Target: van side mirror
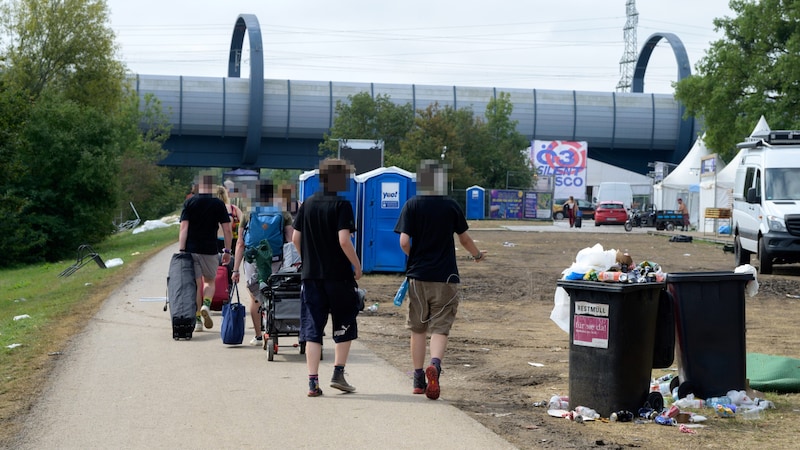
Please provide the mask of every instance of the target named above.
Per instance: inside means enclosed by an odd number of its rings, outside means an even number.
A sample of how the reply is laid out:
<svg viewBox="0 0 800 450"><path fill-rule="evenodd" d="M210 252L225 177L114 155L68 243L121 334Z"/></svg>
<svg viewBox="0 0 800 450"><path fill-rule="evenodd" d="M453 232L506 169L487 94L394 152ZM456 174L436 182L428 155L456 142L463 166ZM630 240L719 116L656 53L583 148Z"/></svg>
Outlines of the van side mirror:
<svg viewBox="0 0 800 450"><path fill-rule="evenodd" d="M752 188L748 188L746 198L747 203L761 203L761 197L757 195L757 188L750 187Z"/></svg>

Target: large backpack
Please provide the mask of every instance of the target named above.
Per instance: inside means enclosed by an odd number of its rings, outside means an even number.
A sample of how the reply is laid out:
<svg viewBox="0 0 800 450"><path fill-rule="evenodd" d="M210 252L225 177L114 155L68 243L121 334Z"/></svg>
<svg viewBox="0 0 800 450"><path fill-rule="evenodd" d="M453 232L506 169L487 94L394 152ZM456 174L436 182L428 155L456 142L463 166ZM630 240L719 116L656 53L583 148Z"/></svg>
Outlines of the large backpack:
<svg viewBox="0 0 800 450"><path fill-rule="evenodd" d="M282 261L284 238L284 226L283 215L279 208L273 207L256 207L250 214L249 220L245 230L245 247L249 249L258 247L263 240L267 240L269 244L272 255L272 262Z"/></svg>

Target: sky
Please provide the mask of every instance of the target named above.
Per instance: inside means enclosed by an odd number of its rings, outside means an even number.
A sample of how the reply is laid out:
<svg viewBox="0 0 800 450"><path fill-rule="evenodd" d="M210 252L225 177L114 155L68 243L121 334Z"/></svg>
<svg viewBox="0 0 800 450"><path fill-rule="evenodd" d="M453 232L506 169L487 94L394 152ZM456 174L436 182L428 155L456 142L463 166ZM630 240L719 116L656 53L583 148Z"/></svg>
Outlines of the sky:
<svg viewBox="0 0 800 450"><path fill-rule="evenodd" d="M233 26L239 14L255 14L260 22L264 49L264 70L266 79L461 86L613 92L621 78L620 63L625 51L626 0L408 0L401 2L350 0L192 0L107 0L121 58L131 72L140 74L226 77ZM676 33L686 48L693 71L711 43L722 36L714 30L713 19L732 15L726 0L637 0L638 17L636 54L654 32ZM671 48L663 39L653 53L646 71L644 92L674 93L671 83L677 80L677 66ZM249 67L243 66L242 76L246 78Z"/></svg>

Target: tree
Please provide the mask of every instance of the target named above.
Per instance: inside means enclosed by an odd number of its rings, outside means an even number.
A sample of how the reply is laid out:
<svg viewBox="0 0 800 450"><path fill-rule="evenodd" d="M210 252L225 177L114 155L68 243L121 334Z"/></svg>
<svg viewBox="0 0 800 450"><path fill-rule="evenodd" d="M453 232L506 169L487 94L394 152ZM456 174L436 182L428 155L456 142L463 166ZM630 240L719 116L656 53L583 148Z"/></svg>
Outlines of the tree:
<svg viewBox="0 0 800 450"><path fill-rule="evenodd" d="M705 118L706 144L728 161L736 154L735 145L752 131L760 116L764 115L773 129L800 129L800 4L778 0L764 0L757 2L742 0L731 0L730 7L737 16L714 19L716 30L722 30L724 37L713 44L696 66L697 74L676 83L676 98L685 105L687 114Z"/></svg>
<svg viewBox="0 0 800 450"><path fill-rule="evenodd" d="M338 151L338 139L371 139L384 141L384 155L385 165L397 165L396 158L400 151L400 143L412 126L414 118L414 113L410 104L398 105L392 102L389 95L379 95L374 98L367 92L363 92L348 97L349 103L338 101L335 108L335 116L334 123L329 132L324 135L324 141L319 145L322 155L336 155Z"/></svg>
<svg viewBox="0 0 800 450"><path fill-rule="evenodd" d="M116 49L114 33L108 25L108 9L104 0L18 0L4 6L2 24L12 39L6 57L11 79L36 98L47 88L58 89L64 97L82 104L95 106L106 112L114 111L123 95L122 84L125 74L124 65L115 59Z"/></svg>
<svg viewBox="0 0 800 450"><path fill-rule="evenodd" d="M482 151L474 153L474 157L469 159L471 165L483 181L483 186L497 188L509 186L528 188L531 184L534 173L522 151L531 144L526 137L517 131L517 122L510 119L513 109L513 105L510 100L510 94L502 92L495 98L491 99L487 105L486 110L488 142Z"/></svg>

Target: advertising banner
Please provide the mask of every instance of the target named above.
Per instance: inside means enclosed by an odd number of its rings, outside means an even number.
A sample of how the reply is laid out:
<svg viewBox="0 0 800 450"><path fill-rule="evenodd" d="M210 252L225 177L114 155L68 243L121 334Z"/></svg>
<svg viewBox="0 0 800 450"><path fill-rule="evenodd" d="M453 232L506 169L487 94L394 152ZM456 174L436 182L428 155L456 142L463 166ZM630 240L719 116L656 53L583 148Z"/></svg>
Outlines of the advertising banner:
<svg viewBox="0 0 800 450"><path fill-rule="evenodd" d="M524 193L520 190L507 190L493 189L490 194L490 218L497 219L523 219L523 199Z"/></svg>
<svg viewBox="0 0 800 450"><path fill-rule="evenodd" d="M567 198L572 195L577 199L585 199L586 185L586 167L588 155L588 147L586 141L544 141L537 140L532 141L530 158L539 176L555 176L554 198Z"/></svg>

